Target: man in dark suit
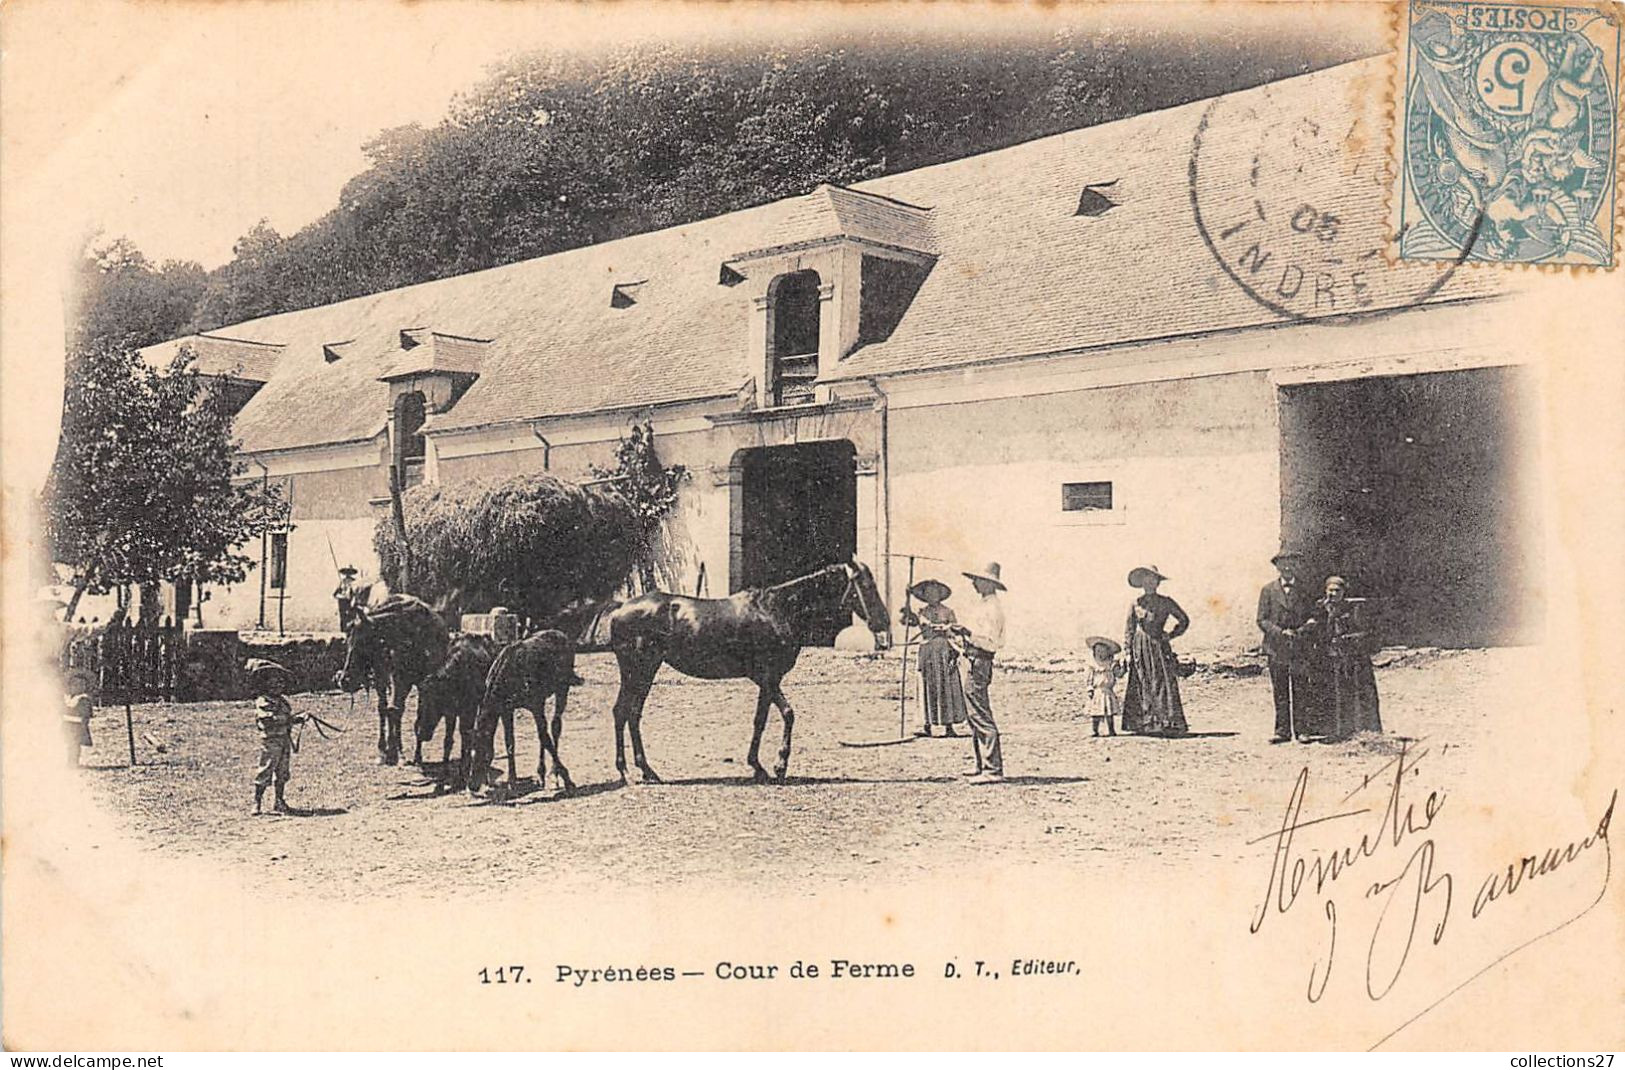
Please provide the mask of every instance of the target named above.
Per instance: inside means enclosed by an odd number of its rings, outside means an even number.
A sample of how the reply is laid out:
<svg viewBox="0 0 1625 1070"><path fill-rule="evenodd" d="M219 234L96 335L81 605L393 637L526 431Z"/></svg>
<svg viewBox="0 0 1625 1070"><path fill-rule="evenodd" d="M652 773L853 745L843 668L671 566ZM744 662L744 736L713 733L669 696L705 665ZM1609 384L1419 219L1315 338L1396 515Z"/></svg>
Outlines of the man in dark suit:
<svg viewBox="0 0 1625 1070"><path fill-rule="evenodd" d="M1263 634L1263 648L1268 660L1276 715L1273 743L1289 742L1297 734L1304 739L1309 719L1310 689L1307 668L1298 651L1297 632L1313 612L1315 594L1309 585L1299 580L1304 561L1300 554L1284 550L1271 559L1279 574L1279 578L1261 589L1257 611L1257 624Z"/></svg>

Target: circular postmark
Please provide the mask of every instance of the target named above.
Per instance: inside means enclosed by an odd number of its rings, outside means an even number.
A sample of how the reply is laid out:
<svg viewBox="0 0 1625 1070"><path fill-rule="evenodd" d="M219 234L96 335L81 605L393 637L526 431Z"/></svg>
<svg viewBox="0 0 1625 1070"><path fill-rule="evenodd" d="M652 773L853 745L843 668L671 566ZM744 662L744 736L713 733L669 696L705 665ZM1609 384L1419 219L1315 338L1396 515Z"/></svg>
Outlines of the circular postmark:
<svg viewBox="0 0 1625 1070"><path fill-rule="evenodd" d="M1316 97L1304 92L1302 83L1286 82L1232 98L1218 98L1203 112L1193 139L1189 168L1190 202L1199 234L1225 274L1256 302L1285 319L1303 322L1347 323L1348 317L1403 310L1437 297L1449 284L1464 256L1442 264L1391 263L1384 253L1388 245L1386 148L1388 137L1383 115L1384 85L1355 83L1346 93Z"/></svg>

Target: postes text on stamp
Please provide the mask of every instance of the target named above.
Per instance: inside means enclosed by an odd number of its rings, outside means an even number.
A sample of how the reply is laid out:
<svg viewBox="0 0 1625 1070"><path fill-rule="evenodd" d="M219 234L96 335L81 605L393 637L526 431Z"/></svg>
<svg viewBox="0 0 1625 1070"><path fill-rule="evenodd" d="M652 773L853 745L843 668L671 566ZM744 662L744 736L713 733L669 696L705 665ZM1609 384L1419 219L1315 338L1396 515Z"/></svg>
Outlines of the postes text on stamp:
<svg viewBox="0 0 1625 1070"><path fill-rule="evenodd" d="M1617 258L1614 242L1621 26L1618 7L1481 2L1477 0L1403 0L1396 108L1395 234L1399 259L1613 267Z"/></svg>

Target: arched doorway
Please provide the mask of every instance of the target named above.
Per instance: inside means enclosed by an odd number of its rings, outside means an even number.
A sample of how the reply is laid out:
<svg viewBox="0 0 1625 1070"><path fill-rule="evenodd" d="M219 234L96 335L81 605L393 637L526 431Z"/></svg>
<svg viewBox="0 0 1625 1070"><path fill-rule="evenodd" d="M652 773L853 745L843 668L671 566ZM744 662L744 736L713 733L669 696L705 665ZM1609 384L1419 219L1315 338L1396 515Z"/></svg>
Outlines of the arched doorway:
<svg viewBox="0 0 1625 1070"><path fill-rule="evenodd" d="M855 445L845 439L741 450L735 456L734 559L729 578L732 590L771 585L807 574L832 563L850 560L857 551L857 490ZM808 639L812 645L828 645L850 621L841 613L832 613L827 620L819 622Z"/></svg>

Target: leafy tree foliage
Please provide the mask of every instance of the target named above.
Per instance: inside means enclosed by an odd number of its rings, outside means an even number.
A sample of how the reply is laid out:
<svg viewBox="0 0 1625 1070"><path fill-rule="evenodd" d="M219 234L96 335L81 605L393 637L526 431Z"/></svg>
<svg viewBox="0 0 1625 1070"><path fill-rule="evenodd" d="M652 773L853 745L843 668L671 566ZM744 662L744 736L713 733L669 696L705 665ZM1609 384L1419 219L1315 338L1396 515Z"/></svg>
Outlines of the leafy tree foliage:
<svg viewBox="0 0 1625 1070"><path fill-rule="evenodd" d="M128 346L103 342L82 345L69 357L63 424L57 455L45 492L45 532L53 560L74 569L75 601L86 590L99 593L119 587L180 580L230 584L244 580L252 561L237 549L253 536L285 522L287 510L276 488L234 478L242 473L230 434L231 412L211 379L194 371L191 352L184 350L167 369L152 367Z"/></svg>
<svg viewBox="0 0 1625 1070"><path fill-rule="evenodd" d="M1178 103L1353 58L1345 47L1250 39L1204 40L1199 58L1172 31L1081 32L1065 28L1050 37L1012 37L1008 40L856 36L744 46L641 44L590 55L521 55L494 69L432 129L414 125L383 131L364 147L369 166L346 185L334 210L287 238L262 221L238 242L233 260L199 282L195 265L170 265L129 276L92 294L86 322L133 325L131 335L147 340L202 329L515 261L705 217L806 191L821 181L846 184ZM191 294L192 313L179 314Z"/></svg>
<svg viewBox="0 0 1625 1070"><path fill-rule="evenodd" d="M665 522L678 502L681 483L689 477L686 467L681 465L665 466L657 456L653 426L633 424L628 435L619 440L615 453L615 466L608 468L594 467L594 476L608 482L631 509L636 532L637 567L642 588L647 591L657 588L657 575L666 563L663 535Z"/></svg>
<svg viewBox="0 0 1625 1070"><path fill-rule="evenodd" d="M156 268L130 241L121 238L88 248L77 266L77 312L70 325L76 345L141 347L171 338L188 331L207 283L203 267L195 262L169 261Z"/></svg>

